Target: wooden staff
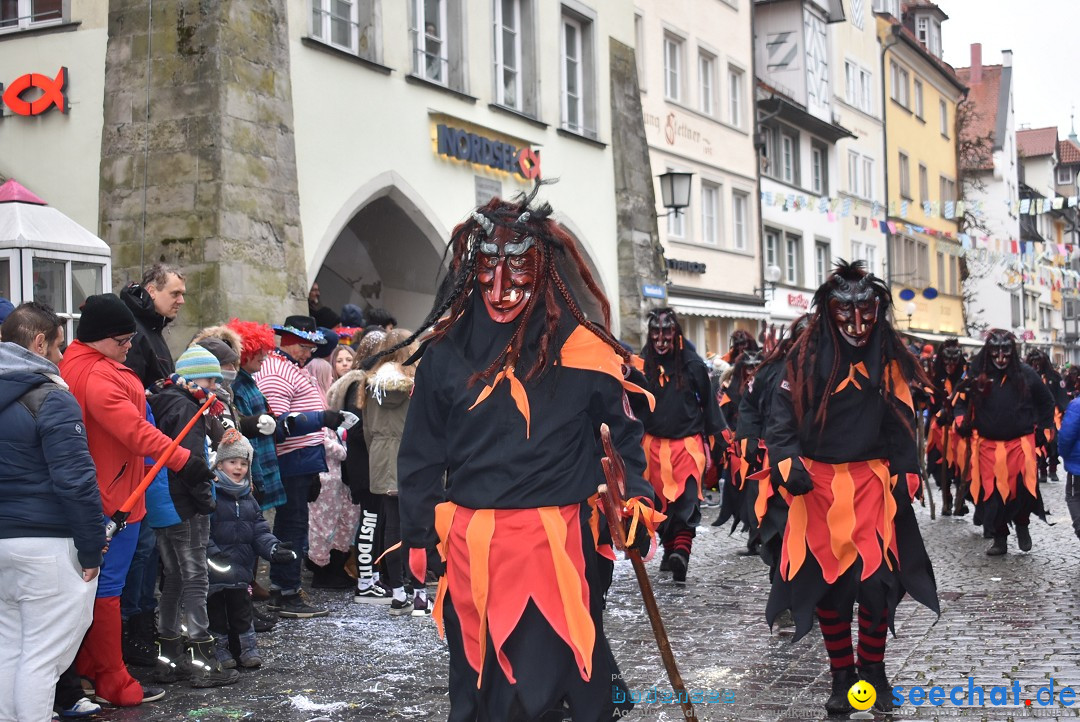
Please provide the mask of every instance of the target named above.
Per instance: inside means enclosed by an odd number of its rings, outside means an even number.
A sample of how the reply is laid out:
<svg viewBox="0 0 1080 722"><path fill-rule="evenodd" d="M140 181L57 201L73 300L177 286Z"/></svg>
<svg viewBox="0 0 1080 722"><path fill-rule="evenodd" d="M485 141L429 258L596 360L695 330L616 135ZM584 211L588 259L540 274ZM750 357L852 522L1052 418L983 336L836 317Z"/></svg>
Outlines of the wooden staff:
<svg viewBox="0 0 1080 722"><path fill-rule="evenodd" d="M640 552L636 549L627 547L623 518L627 512L623 494L625 486L625 466L612 441L608 424L601 424L601 438L605 455L601 460L607 484L599 488L605 500L605 513L614 548L625 553L632 563L643 598L648 616L672 687L680 704L685 720L696 722L697 718L677 666ZM638 533L648 533L642 528Z"/></svg>

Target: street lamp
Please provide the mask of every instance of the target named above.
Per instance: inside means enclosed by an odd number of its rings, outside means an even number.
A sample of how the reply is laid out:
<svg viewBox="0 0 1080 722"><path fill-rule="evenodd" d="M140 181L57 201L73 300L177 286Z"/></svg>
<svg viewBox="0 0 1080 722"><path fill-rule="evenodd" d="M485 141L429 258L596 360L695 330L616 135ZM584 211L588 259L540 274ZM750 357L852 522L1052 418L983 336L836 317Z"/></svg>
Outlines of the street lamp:
<svg viewBox="0 0 1080 722"><path fill-rule="evenodd" d="M912 301L907 303L905 307L905 311L907 318L907 327L910 332L911 326L911 320L913 316L917 309L917 305Z"/></svg>
<svg viewBox="0 0 1080 722"><path fill-rule="evenodd" d="M776 284L780 280L782 273L780 268L776 264L771 264L765 267L763 276L765 284L765 288L754 288L753 291L755 294L762 293L763 298L771 297L775 289Z"/></svg>
<svg viewBox="0 0 1080 722"><path fill-rule="evenodd" d="M678 217L682 209L688 207L690 201L691 187L691 180L693 173L670 171L659 176L662 201L663 206L668 209L668 213L657 216L664 217L674 214Z"/></svg>

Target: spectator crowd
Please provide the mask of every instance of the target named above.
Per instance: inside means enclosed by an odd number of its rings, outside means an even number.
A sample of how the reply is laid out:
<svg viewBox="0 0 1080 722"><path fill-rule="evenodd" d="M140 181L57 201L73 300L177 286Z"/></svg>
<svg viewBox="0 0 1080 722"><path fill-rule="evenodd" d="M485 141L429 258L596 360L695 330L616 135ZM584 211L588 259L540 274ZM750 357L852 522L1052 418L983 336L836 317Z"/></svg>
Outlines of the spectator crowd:
<svg viewBox="0 0 1080 722"><path fill-rule="evenodd" d="M0 657L0 722L93 716L105 705L125 707L161 700L170 684L211 687L236 683L240 671L262 666L256 638L283 618L304 619L328 615L303 592L306 566L312 587L349 590L357 603L386 605L389 615L429 616L432 608L423 582L410 574L400 551L396 459L412 384L411 348L379 356L409 336L385 310L346 305L339 314L321 305L318 284L311 287L308 316L289 316L276 326L235 318L200 330L176 357L169 348L170 325L184 309L186 286L182 270L157 263L118 294L91 295L81 308L74 339L65 339L66 322L45 304L0 302L0 445L5 451L0 471ZM128 666L153 668L138 681Z"/></svg>

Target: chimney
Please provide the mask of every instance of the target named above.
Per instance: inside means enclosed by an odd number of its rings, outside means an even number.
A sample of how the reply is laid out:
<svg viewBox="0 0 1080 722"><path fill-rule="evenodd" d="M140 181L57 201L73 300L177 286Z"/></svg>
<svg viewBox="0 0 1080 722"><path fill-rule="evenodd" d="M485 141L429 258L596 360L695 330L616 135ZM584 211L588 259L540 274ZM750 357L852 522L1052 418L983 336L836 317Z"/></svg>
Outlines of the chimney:
<svg viewBox="0 0 1080 722"><path fill-rule="evenodd" d="M971 65L969 78L969 82L973 85L981 84L982 74L982 52L981 43L971 43Z"/></svg>
<svg viewBox="0 0 1080 722"><path fill-rule="evenodd" d="M1003 67L1012 67L1012 53L1011 49L1003 49L1002 52L1002 63Z"/></svg>

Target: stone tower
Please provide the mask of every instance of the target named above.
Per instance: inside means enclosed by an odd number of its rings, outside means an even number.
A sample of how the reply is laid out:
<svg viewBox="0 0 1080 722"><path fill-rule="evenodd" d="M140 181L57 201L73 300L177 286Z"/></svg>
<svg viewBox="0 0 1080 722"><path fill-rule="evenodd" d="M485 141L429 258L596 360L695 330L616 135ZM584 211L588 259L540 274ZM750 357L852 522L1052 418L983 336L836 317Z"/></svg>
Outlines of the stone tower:
<svg viewBox="0 0 1080 722"><path fill-rule="evenodd" d="M300 225L286 10L287 0L153 0L110 0L101 163L100 234L113 248L115 289L141 277L142 269L160 261L176 264L187 274L188 301L169 335L174 351L184 346L196 328L228 320L230 316L278 323L289 313L302 312L308 289Z"/></svg>

